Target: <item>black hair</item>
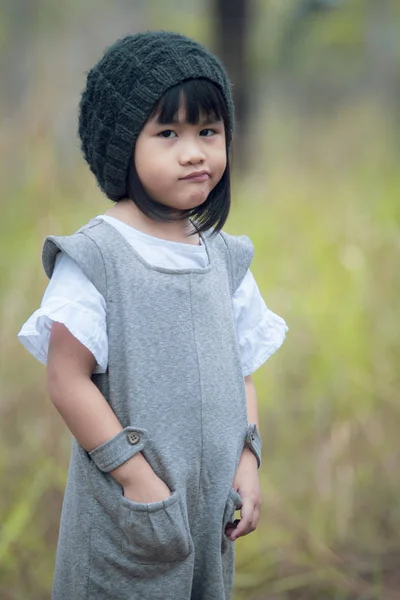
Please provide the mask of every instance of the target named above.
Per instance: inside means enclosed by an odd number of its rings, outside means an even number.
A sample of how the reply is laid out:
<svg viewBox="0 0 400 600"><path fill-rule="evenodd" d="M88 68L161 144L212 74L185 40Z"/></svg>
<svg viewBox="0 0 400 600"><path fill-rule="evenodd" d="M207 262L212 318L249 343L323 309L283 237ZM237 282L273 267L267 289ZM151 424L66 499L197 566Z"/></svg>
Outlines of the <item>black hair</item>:
<svg viewBox="0 0 400 600"><path fill-rule="evenodd" d="M227 158L227 164L221 179L211 192L204 203L191 209L177 211L156 201L147 194L138 176L134 162L134 147L128 171L127 182L127 190L128 196L147 217L162 222L170 222L177 219L191 219L198 233L211 229L216 233L222 229L228 217L231 202L230 183L229 151L230 141L230 126L228 109L222 93L218 86L206 79L196 78L187 80L167 90L158 102L148 119L156 117L159 124L167 124L173 122L176 118L183 99L185 103L187 121L194 126L204 117L224 121Z"/></svg>

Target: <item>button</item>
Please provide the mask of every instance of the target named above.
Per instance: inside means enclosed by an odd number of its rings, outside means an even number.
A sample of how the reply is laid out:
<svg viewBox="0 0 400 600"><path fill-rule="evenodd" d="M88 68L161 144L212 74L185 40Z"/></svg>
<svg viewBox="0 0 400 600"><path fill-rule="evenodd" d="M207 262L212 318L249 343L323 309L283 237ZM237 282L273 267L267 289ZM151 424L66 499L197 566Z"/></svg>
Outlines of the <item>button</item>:
<svg viewBox="0 0 400 600"><path fill-rule="evenodd" d="M128 440L130 444L135 445L139 443L141 439L141 437L139 433L135 432L129 432L127 435Z"/></svg>

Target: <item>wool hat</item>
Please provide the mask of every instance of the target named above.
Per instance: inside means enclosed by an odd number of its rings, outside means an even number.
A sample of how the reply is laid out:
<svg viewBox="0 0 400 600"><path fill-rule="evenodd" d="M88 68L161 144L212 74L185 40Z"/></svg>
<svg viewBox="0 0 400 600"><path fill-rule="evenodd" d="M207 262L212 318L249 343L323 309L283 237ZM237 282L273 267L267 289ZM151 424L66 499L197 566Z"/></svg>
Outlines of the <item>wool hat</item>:
<svg viewBox="0 0 400 600"><path fill-rule="evenodd" d="M229 119L229 133L231 138L234 122L234 112L230 82L224 68L218 59L199 43L181 34L162 31L152 31L125 36L107 49L101 59L88 73L86 85L81 98L79 110L79 132L83 154L101 189L112 200L116 201L127 196L127 174L135 141L158 101L168 89L189 79L202 78L208 79L219 87L227 104Z"/></svg>

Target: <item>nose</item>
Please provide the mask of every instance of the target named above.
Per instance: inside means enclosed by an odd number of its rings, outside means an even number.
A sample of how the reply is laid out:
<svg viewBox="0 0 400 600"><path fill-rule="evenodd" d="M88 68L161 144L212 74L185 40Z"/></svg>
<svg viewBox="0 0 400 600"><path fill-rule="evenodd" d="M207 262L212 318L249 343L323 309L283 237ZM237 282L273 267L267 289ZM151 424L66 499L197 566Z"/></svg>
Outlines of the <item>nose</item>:
<svg viewBox="0 0 400 600"><path fill-rule="evenodd" d="M180 162L182 165L193 164L200 164L204 162L206 158L206 156L198 141L191 140L185 142L182 146L180 156Z"/></svg>

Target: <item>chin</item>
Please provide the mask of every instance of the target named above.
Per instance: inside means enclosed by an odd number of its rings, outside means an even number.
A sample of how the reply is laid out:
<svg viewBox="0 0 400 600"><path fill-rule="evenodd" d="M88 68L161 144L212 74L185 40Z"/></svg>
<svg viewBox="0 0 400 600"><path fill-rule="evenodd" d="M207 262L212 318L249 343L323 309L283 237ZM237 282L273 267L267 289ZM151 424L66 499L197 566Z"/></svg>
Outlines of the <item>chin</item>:
<svg viewBox="0 0 400 600"><path fill-rule="evenodd" d="M204 199L194 202L187 202L180 207L181 210L188 210L194 209L201 206L205 202L207 198L204 198Z"/></svg>
<svg viewBox="0 0 400 600"><path fill-rule="evenodd" d="M194 208L203 204L207 199L209 195L209 191L207 194L200 194L185 201L183 201L183 204L187 204L186 205L191 208Z"/></svg>
<svg viewBox="0 0 400 600"><path fill-rule="evenodd" d="M169 202L163 202L164 205L169 207L178 211L186 210L190 210L196 208L200 206L207 200L208 196L199 197L188 200L182 200L177 203Z"/></svg>

